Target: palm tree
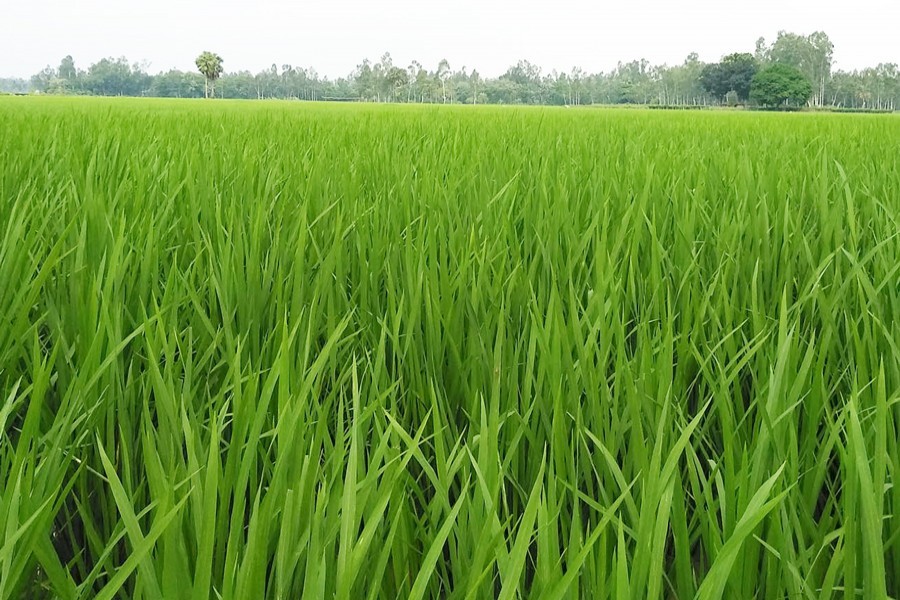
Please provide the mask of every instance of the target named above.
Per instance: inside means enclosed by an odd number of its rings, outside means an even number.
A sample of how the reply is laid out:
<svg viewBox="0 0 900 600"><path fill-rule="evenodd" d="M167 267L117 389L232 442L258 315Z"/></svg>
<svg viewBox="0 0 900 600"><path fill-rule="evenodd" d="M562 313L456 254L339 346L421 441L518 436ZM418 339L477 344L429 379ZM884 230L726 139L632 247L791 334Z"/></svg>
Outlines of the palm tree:
<svg viewBox="0 0 900 600"><path fill-rule="evenodd" d="M210 94L214 97L215 94L214 83L223 73L223 58L217 54L205 50L196 60L195 63L199 71L205 78L205 97L209 98Z"/></svg>

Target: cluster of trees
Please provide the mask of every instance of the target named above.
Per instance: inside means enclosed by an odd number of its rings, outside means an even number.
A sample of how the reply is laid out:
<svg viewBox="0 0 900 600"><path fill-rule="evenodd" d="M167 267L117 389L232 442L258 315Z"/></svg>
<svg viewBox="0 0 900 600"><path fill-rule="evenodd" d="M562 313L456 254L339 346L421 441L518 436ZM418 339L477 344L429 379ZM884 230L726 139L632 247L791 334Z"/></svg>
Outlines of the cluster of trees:
<svg viewBox="0 0 900 600"><path fill-rule="evenodd" d="M72 56L65 56L56 68L48 66L31 78L32 88L38 92L53 94L82 94L108 96L131 96L154 95L152 91L156 78L147 73L146 66L139 64L131 64L124 58L105 58L93 64L86 70L77 69ZM202 77L200 81L202 91Z"/></svg>
<svg viewBox="0 0 900 600"><path fill-rule="evenodd" d="M719 63L711 64L704 67L700 77L701 85L711 94L717 98L722 98L728 105L736 105L751 102L759 106L775 108L786 107L800 107L813 99L813 87L809 79L797 68L789 64L775 61L761 61L752 55L745 53L736 53L727 56Z"/></svg>
<svg viewBox="0 0 900 600"><path fill-rule="evenodd" d="M20 92L29 89L44 93L176 97L269 98L395 102L530 104L572 105L587 104L648 104L668 106L742 104L777 106L788 104L843 108L892 110L900 106L900 69L893 63L856 71L834 70L833 45L825 33L817 32L806 36L782 31L771 44L758 39L754 53L731 53L717 63L706 64L693 52L679 65L653 65L644 59L619 64L609 72L590 74L577 67L568 72L546 71L523 59L496 78L483 77L476 69L454 68L444 59L430 69L416 60L405 66L396 64L388 52L377 61L364 60L347 76L334 79L320 76L314 69L278 64L259 72L224 72L222 57L206 52L196 59L197 71L187 72L176 70L149 75L146 65L131 63L125 59L104 59L83 70L77 68L71 56L65 57L57 67L47 67L26 83L19 80L0 80L0 91Z"/></svg>
<svg viewBox="0 0 900 600"><path fill-rule="evenodd" d="M0 92L19 94L28 93L31 89L30 81L20 78L6 78L0 77Z"/></svg>
<svg viewBox="0 0 900 600"><path fill-rule="evenodd" d="M834 45L824 31L805 36L781 31L772 44L767 44L764 38L757 40L755 53L737 53L726 56L721 62L705 66L700 77L701 86L713 96L730 104L744 103L749 101L765 106L794 105L808 104L815 107L840 107L891 110L900 103L900 78L895 64L883 64L873 69L850 72L834 71Z"/></svg>

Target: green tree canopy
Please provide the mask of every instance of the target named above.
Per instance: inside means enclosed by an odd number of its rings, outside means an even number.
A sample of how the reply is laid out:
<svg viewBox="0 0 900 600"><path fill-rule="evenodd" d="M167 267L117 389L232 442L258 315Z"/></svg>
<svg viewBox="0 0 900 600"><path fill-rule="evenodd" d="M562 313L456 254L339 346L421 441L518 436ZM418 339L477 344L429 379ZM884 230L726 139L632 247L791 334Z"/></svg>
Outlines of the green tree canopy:
<svg viewBox="0 0 900 600"><path fill-rule="evenodd" d="M895 62L850 71L832 70L832 45L827 35L819 31L806 36L782 31L772 44L760 37L756 42L754 54L734 53L709 66L694 52L680 65L655 65L644 59L623 61L610 71L590 73L576 67L570 72L554 70L545 74L538 65L522 60L507 69L502 75L487 78L470 68L452 69L446 59L430 68L415 60L406 65L397 64L387 51L376 61L365 59L347 76L331 78L320 75L315 69L277 63L257 72L243 71L224 73L221 57L210 52L202 54L191 72L176 70L151 74L145 64L132 64L123 58L107 58L78 69L71 55L35 74L28 82L0 78L0 91L119 96L143 95L177 97L279 98L313 100L357 100L382 102L548 104L657 104L667 106L737 105L748 102L753 73L772 64L784 64L798 69L813 86L809 105L845 109L888 111L900 109L900 69Z"/></svg>
<svg viewBox="0 0 900 600"><path fill-rule="evenodd" d="M58 75L61 79L70 80L74 80L78 74L74 62L74 60L71 55L68 55L62 59L58 71Z"/></svg>
<svg viewBox="0 0 900 600"><path fill-rule="evenodd" d="M801 106L809 100L812 94L812 86L808 79L796 68L783 64L774 64L759 71L753 78L751 92L751 99L762 106L767 107Z"/></svg>
<svg viewBox="0 0 900 600"><path fill-rule="evenodd" d="M200 73L206 78L205 94L207 98L212 94L213 98L215 94L214 82L223 74L223 58L217 54L207 51L205 51L198 56L195 63Z"/></svg>
<svg viewBox="0 0 900 600"><path fill-rule="evenodd" d="M757 71L757 62L753 55L748 53L733 53L723 58L721 62L707 65L701 72L700 81L704 89L712 95L720 99L724 98L729 92L734 91L740 100L745 100L749 97L752 80Z"/></svg>
<svg viewBox="0 0 900 600"><path fill-rule="evenodd" d="M770 47L766 48L763 41L758 47L767 62L784 64L794 67L804 75L813 86L812 105L821 106L825 103L826 89L831 76L834 46L827 34L817 31L809 35L802 35L780 31L776 40Z"/></svg>

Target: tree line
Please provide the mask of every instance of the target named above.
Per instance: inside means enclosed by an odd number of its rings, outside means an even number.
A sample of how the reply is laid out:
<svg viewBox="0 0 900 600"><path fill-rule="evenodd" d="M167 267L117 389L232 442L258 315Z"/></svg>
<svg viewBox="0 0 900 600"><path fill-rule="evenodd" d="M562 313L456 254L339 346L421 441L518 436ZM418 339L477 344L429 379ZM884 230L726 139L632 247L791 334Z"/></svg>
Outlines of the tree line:
<svg viewBox="0 0 900 600"><path fill-rule="evenodd" d="M893 110L900 106L900 69L896 63L883 63L867 69L847 71L834 69L833 44L824 32L802 35L782 31L771 44L760 37L753 53L731 53L716 63L705 63L693 52L679 65L653 65L644 59L622 62L609 72L589 73L577 67L568 72L546 71L523 59L497 77L483 77L476 69L454 68L445 60L430 68L415 60L407 65L395 64L389 52L376 61L365 59L346 77L327 78L311 68L274 64L257 74L249 71L225 72L221 56L204 52L197 60L198 71L172 70L151 75L146 65L108 57L80 70L68 55L55 67L50 65L27 81L0 78L0 91L111 96L141 96L198 98L210 95L223 98L250 99L352 100L356 101L485 104L540 104L551 105L630 104L667 106L768 105L807 105L819 108ZM208 76L211 65L218 69L214 78Z"/></svg>

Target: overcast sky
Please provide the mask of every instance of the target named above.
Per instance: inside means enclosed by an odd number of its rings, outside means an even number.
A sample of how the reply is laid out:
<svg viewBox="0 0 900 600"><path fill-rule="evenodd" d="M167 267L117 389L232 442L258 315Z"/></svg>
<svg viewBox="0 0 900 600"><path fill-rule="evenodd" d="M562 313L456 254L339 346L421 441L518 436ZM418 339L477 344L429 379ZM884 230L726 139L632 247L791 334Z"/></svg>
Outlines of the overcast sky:
<svg viewBox="0 0 900 600"><path fill-rule="evenodd" d="M257 71L274 63L313 67L331 77L346 75L365 57L376 60L387 50L402 67L415 58L431 69L445 56L453 69L477 67L484 76L497 76L522 57L548 70L580 66L590 72L610 70L618 62L644 57L655 63L679 63L693 50L711 62L732 51L752 51L759 35L771 40L782 29L804 34L823 29L835 44L836 67L846 69L861 68L883 62L900 62L900 0L741 0L559 0L539 3L528 0L324 0L157 0L149 3L129 0L0 0L0 76L29 76L49 64L57 66L61 57L71 53L80 69L105 56L125 56L132 62L147 61L151 73L172 68L192 69L195 56L207 48L223 56L227 71L246 69Z"/></svg>

